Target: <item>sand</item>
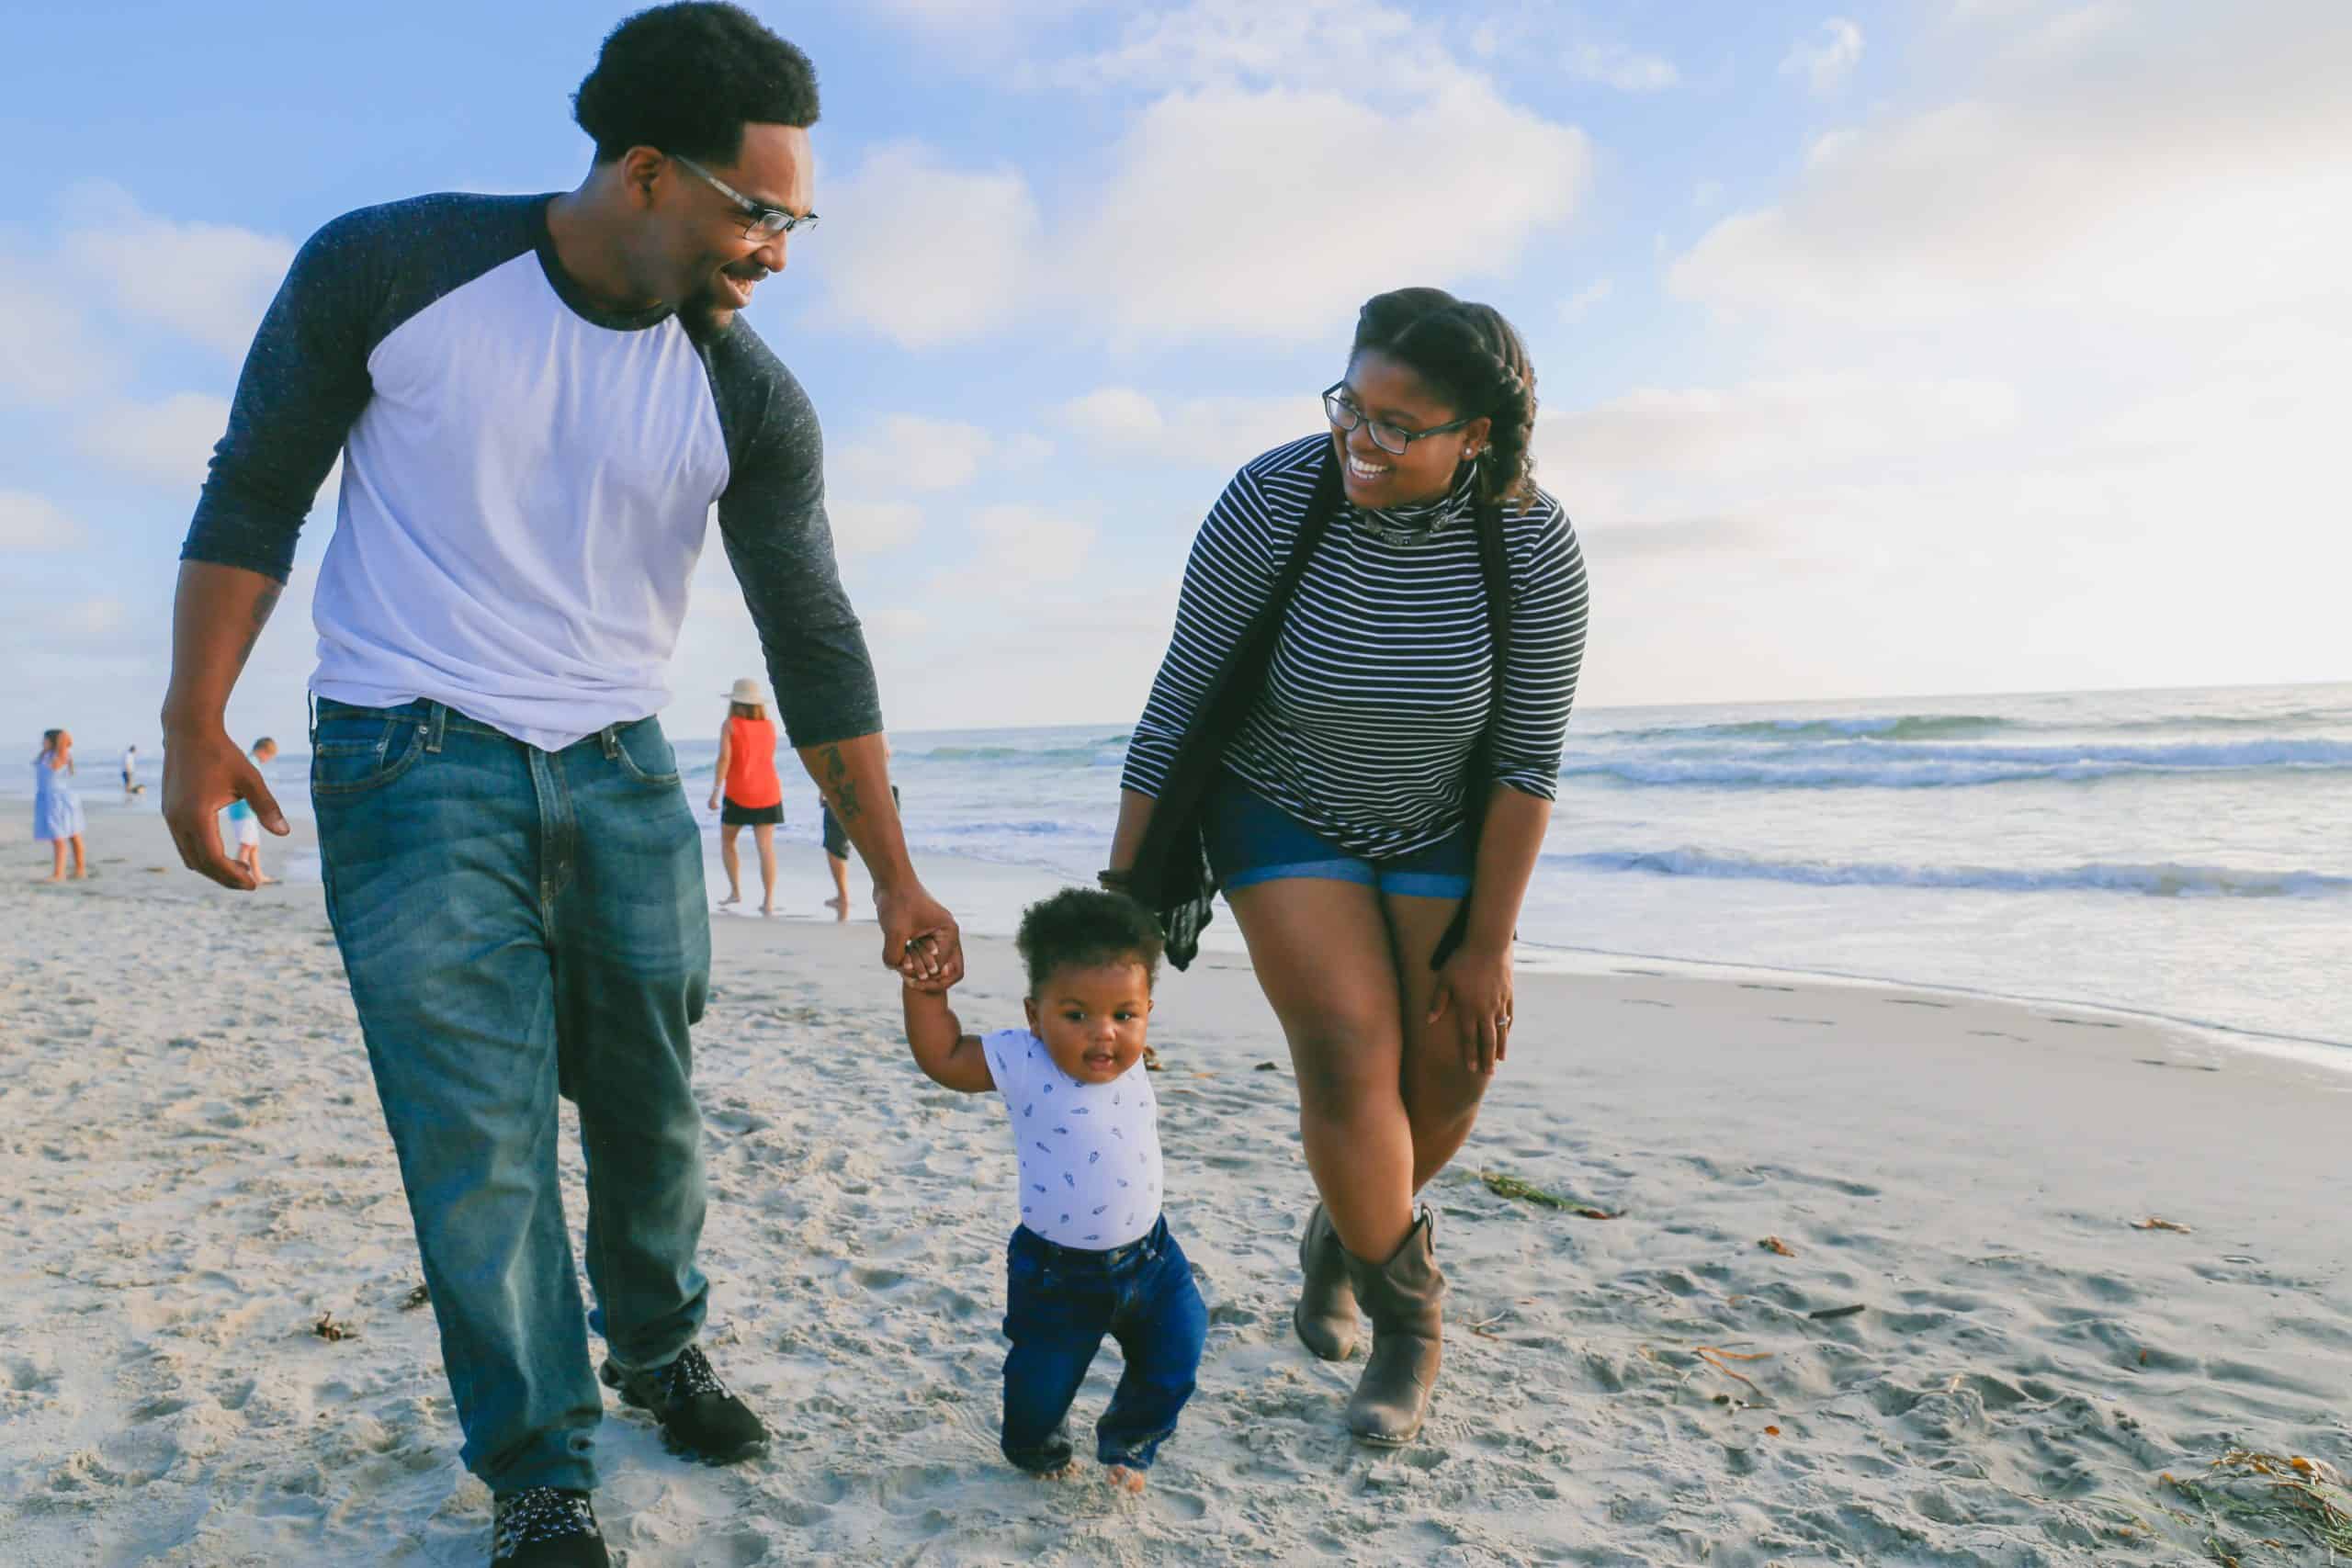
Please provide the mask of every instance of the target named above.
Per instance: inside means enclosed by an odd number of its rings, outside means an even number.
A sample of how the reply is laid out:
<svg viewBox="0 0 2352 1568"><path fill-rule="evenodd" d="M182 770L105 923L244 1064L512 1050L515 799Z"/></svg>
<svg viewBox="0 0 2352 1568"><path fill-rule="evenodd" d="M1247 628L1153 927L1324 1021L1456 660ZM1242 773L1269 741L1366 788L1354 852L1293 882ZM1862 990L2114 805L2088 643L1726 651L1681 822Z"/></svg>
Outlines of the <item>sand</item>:
<svg viewBox="0 0 2352 1568"><path fill-rule="evenodd" d="M1423 1440L1393 1455L1355 1448L1340 1425L1354 1369L1313 1361L1288 1329L1296 1228L1309 1200L1280 1036L1239 956L1217 953L1164 985L1157 1016L1171 1223L1201 1272L1213 1322L1201 1390L1141 1500L1025 1480L993 1451L1012 1166L996 1101L933 1089L908 1062L870 924L718 919L715 990L697 1043L711 1177L712 1356L779 1434L769 1458L718 1472L670 1458L643 1416L613 1406L600 1438L606 1534L628 1568L775 1562L2117 1563L2213 1562L2206 1540L2248 1562L2326 1560L2257 1543L2277 1523L2221 1521L2173 1484L2237 1446L2352 1466L2352 1310L2341 1225L2348 1075L2228 1047L2187 1028L2092 1010L1622 959L1521 979L1518 1041L1465 1156L1430 1189L1452 1294L1443 1382ZM479 1563L486 1555L489 1496L463 1470L430 1314L403 1305L419 1279L405 1207L315 885L232 896L176 870L152 818L94 820L96 878L44 888L18 828L0 896L0 1564ZM1017 1021L1020 982L1008 942L975 938L962 1013L977 1028ZM1480 1169L1508 1173L1623 1217L1591 1220L1491 1192ZM1118 1370L1106 1347L1077 1409L1090 1424ZM797 892L817 887L812 855L786 855ZM577 1146L566 1145L571 1216L582 1215ZM968 866L927 868L951 903Z"/></svg>

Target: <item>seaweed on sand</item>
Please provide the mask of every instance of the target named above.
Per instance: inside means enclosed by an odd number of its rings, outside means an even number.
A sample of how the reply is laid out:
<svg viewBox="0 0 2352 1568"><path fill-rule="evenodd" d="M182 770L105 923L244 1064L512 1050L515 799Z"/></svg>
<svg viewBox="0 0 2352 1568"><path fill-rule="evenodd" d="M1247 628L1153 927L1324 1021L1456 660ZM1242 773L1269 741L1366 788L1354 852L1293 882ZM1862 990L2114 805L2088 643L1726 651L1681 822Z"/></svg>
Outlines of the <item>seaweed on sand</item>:
<svg viewBox="0 0 2352 1568"><path fill-rule="evenodd" d="M2223 1568L2238 1568L2241 1553L2257 1545L2278 1549L2289 1546L2290 1535L2326 1550L2332 1561L2337 1554L2352 1554L2352 1495L2342 1475L2323 1462L2299 1457L2233 1448L2211 1462L2204 1476L2178 1477L2166 1472L2160 1480L2199 1510L2203 1517L2176 1514L2206 1528L2204 1549ZM2228 1531L2245 1532L2249 1540L2231 1540Z"/></svg>

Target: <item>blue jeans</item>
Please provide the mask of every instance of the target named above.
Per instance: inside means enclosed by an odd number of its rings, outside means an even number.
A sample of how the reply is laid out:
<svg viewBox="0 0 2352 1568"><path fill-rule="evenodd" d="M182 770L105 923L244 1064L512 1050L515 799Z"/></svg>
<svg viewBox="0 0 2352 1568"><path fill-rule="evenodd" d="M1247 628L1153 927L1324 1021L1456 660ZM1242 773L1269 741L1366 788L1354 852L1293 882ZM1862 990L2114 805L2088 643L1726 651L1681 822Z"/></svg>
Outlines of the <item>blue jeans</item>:
<svg viewBox="0 0 2352 1568"><path fill-rule="evenodd" d="M698 831L678 781L674 756L653 718L613 727L554 754L537 750L433 702L368 709L321 700L313 728L311 781L326 897L406 1190L470 1471L499 1493L536 1485L594 1488L592 1443L603 1407L586 1337L592 1324L622 1367L660 1367L695 1339L705 1315L707 1286L694 1261L705 1212L700 1117L691 1092L689 1028L702 1014L707 987L709 937ZM587 1177L586 1263L597 1311L584 1319L558 1178L558 1094L578 1105Z"/></svg>
<svg viewBox="0 0 2352 1568"><path fill-rule="evenodd" d="M1459 828L1438 842L1403 855L1375 861L1351 854L1258 793L1231 772L1221 772L1204 799L1202 820L1204 852L1227 892L1276 879L1323 879L1360 884L1390 895L1461 899L1468 896L1476 857L1466 831Z"/></svg>
<svg viewBox="0 0 2352 1568"><path fill-rule="evenodd" d="M1102 1253L1060 1247L1017 1226L1008 1246L1008 1307L1002 1331L1012 1343L1004 1365L1004 1410L1000 1446L1012 1464L1035 1473L1058 1470L1073 1454L1066 1416L1106 1333L1119 1344L1126 1366L1096 1427L1099 1462L1148 1469L1193 1391L1207 1331L1207 1314L1186 1258L1161 1217L1144 1239Z"/></svg>

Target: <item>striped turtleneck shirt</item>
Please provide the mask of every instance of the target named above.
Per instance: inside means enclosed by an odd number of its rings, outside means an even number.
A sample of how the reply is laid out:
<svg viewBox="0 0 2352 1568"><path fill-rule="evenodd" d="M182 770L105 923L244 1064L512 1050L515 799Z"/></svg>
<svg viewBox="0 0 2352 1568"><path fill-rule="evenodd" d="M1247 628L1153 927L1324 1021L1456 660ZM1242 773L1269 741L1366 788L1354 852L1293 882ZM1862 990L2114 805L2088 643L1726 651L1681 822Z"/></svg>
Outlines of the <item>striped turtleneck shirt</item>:
<svg viewBox="0 0 2352 1568"><path fill-rule="evenodd" d="M1223 766L1254 791L1354 855L1385 859L1440 842L1464 821L1463 769L1488 718L1495 660L1476 533L1467 517L1409 541L1343 502L1284 612L1265 688L1224 754ZM1190 721L1215 674L1272 592L1306 516L1329 435L1320 434L1272 450L1239 470L1201 528L1186 570L1172 639L1128 749L1123 785L1157 796ZM1539 491L1506 507L1503 519L1511 604L1494 781L1539 798L1552 799L1587 626L1587 578L1573 529L1555 500Z"/></svg>

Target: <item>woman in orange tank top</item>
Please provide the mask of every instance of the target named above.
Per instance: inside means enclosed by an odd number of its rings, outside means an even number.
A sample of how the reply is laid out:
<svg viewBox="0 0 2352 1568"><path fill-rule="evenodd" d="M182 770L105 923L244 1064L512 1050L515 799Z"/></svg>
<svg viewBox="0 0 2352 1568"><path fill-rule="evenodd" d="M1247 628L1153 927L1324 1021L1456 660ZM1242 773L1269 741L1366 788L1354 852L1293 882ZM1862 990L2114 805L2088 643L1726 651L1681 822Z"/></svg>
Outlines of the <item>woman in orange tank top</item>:
<svg viewBox="0 0 2352 1568"><path fill-rule="evenodd" d="M722 906L741 901L738 837L743 826L752 827L761 865L763 898L760 913L772 916L776 874L774 841L775 828L783 821L781 784L775 766L775 728L766 716L763 694L757 682L739 678L729 694L729 715L721 731L710 808L720 811L722 862L729 886Z"/></svg>

